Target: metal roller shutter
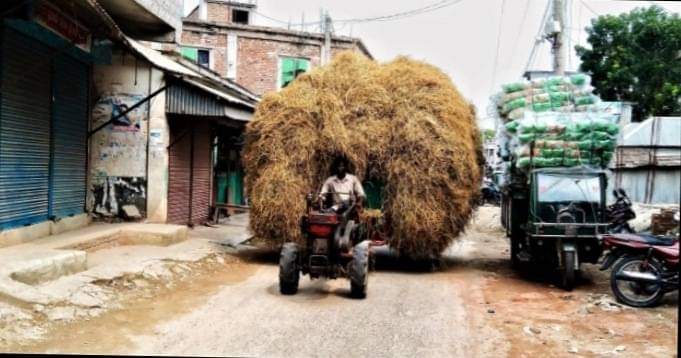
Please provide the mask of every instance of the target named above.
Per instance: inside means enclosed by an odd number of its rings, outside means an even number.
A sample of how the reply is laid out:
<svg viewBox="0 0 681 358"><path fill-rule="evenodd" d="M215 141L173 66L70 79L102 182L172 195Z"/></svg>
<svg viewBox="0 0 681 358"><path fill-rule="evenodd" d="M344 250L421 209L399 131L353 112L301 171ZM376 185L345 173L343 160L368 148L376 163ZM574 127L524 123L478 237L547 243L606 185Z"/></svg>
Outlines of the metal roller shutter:
<svg viewBox="0 0 681 358"><path fill-rule="evenodd" d="M192 199L191 224L202 224L208 221L210 214L211 188L211 162L210 158L211 140L211 132L209 122L203 121L197 123L194 132L194 145L193 152L194 158L193 162L192 175L193 182L192 187Z"/></svg>
<svg viewBox="0 0 681 358"><path fill-rule="evenodd" d="M1 95L0 104L0 230L45 221L48 217L48 198L50 147L50 105L51 101L50 58L48 48L42 44L5 27L2 31L0 91Z"/></svg>
<svg viewBox="0 0 681 358"><path fill-rule="evenodd" d="M204 223L210 218L211 182L210 138L211 134L210 123L201 121L195 122L176 119L170 121L170 132L169 165L168 222L185 225L195 225Z"/></svg>
<svg viewBox="0 0 681 358"><path fill-rule="evenodd" d="M168 178L168 222L178 224L187 224L189 215L190 187L191 145L191 130L187 123L183 121L174 120L169 122L170 131L169 165Z"/></svg>
<svg viewBox="0 0 681 358"><path fill-rule="evenodd" d="M88 67L84 64L62 54L55 59L56 70L54 76L54 93L52 135L52 150L49 217L61 218L83 213L85 208L86 182L88 99Z"/></svg>

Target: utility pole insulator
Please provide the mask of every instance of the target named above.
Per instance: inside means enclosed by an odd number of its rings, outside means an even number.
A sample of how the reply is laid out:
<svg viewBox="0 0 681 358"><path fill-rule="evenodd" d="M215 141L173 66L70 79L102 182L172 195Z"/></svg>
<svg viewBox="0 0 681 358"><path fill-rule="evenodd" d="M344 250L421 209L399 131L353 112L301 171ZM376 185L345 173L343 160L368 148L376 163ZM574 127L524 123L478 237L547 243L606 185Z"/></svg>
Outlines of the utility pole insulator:
<svg viewBox="0 0 681 358"><path fill-rule="evenodd" d="M552 0L553 8L553 30L551 34L552 40L553 64L554 73L561 76L565 74L565 67L567 51L565 34L566 35L565 17L566 5L566 0Z"/></svg>

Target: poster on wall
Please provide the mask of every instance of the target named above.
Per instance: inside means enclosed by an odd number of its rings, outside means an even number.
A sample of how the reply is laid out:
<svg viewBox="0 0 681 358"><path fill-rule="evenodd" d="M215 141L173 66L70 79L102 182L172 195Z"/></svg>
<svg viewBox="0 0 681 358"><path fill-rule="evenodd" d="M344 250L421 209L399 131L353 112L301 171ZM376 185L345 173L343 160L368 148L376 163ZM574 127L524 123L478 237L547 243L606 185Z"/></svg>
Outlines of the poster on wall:
<svg viewBox="0 0 681 358"><path fill-rule="evenodd" d="M131 209L144 217L146 202L147 127L148 115L148 102L126 113L132 107L144 99L145 95L140 93L125 93L120 91L104 92L97 100L92 111L92 126L96 127L111 122L92 135L88 210L94 214L106 217L129 217Z"/></svg>
<svg viewBox="0 0 681 358"><path fill-rule="evenodd" d="M124 93L118 94L105 95L99 98L93 109L93 120L96 126L112 120L111 130L121 132L136 132L140 130L142 119L145 118L147 110L146 105L142 105L127 113L128 109L144 99L144 96L140 94L133 94Z"/></svg>
<svg viewBox="0 0 681 358"><path fill-rule="evenodd" d="M93 184L91 190L93 203L91 203L92 213L102 216L129 216L130 209L126 209L126 207L134 206L136 211L143 217L146 213L146 181L144 178L132 177L113 177L109 176L102 179Z"/></svg>

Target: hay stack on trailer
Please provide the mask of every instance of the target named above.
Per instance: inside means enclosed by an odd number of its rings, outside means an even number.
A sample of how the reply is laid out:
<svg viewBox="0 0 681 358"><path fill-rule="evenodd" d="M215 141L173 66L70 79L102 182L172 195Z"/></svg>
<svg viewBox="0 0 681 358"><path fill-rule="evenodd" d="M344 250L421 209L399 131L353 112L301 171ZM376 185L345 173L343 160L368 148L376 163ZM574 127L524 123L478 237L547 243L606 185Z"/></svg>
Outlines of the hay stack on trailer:
<svg viewBox="0 0 681 358"><path fill-rule="evenodd" d="M356 175L362 180L371 180L384 183L382 211L392 230L391 245L403 254L412 257L423 257L440 253L458 236L470 218L479 189L483 161L479 134L472 106L464 100L447 76L435 67L405 58L399 58L387 64L379 64L360 55L348 52L338 55L331 64L303 75L280 92L267 94L258 107L253 121L247 126L244 158L247 190L251 206L250 223L255 235L275 245L289 241L300 242L299 220L305 209L305 194L319 190L325 178L329 176L329 166L336 156L343 155L349 159Z"/></svg>

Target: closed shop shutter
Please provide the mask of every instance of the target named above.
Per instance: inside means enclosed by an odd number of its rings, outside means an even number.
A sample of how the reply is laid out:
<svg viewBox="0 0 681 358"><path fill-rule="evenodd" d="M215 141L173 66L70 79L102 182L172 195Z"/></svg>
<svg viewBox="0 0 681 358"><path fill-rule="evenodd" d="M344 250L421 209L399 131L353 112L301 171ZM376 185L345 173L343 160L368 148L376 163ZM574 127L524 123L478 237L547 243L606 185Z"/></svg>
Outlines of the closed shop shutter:
<svg viewBox="0 0 681 358"><path fill-rule="evenodd" d="M211 159L210 161L211 138L210 123L206 121L197 122L194 132L194 144L193 153L194 155L192 181L193 179L192 192L192 218L191 223L196 224L202 224L208 221L210 214L211 188Z"/></svg>
<svg viewBox="0 0 681 358"><path fill-rule="evenodd" d="M176 120L169 121L170 131L169 166L168 177L168 222L183 225L187 224L189 215L191 150L191 130L187 122Z"/></svg>
<svg viewBox="0 0 681 358"><path fill-rule="evenodd" d="M48 218L48 203L50 136L51 73L50 54L47 47L8 28L3 28L2 33L2 42L0 57L0 181L0 230L44 221Z"/></svg>
<svg viewBox="0 0 681 358"><path fill-rule="evenodd" d="M61 218L83 213L85 208L86 184L86 169L88 105L87 101L88 91L88 67L84 64L62 54L55 59L56 70L54 76L54 95L52 133L53 137L50 192L50 216Z"/></svg>
<svg viewBox="0 0 681 358"><path fill-rule="evenodd" d="M210 140L211 132L209 123L204 121L193 122L178 119L170 121L169 174L168 213L168 222L183 225L191 224L196 225L204 223L209 219L211 194L211 167L210 152L211 144Z"/></svg>

